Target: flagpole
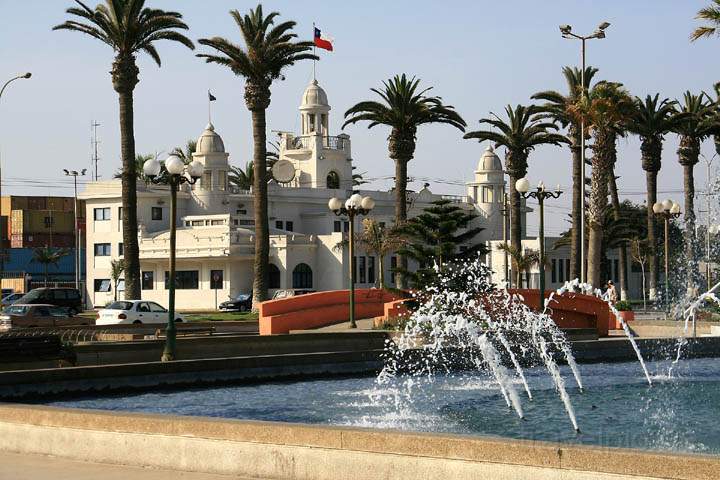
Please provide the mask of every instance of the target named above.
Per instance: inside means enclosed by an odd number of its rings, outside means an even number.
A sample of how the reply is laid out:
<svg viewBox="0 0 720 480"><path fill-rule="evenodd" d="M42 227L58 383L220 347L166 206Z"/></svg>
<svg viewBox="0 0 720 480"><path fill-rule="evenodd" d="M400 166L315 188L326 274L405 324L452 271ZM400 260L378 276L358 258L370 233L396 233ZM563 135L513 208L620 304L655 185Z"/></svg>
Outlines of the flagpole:
<svg viewBox="0 0 720 480"><path fill-rule="evenodd" d="M210 90L208 90L208 123L211 124L212 124L211 119L211 105L210 94Z"/></svg>
<svg viewBox="0 0 720 480"><path fill-rule="evenodd" d="M315 32L316 26L315 28L315 24L313 21L313 55L316 56L316 47L314 43L315 43ZM313 80L316 80L316 60L314 57L313 62Z"/></svg>

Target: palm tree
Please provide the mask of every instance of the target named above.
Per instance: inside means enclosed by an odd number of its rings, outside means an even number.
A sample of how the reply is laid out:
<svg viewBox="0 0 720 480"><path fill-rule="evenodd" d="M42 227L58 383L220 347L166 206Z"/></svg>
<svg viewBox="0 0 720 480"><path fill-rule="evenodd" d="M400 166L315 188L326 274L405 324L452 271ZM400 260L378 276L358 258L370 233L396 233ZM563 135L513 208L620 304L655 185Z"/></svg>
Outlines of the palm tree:
<svg viewBox="0 0 720 480"><path fill-rule="evenodd" d="M160 67L161 61L155 45L158 40L168 40L180 43L193 50L194 44L177 30L188 30L180 13L145 7L145 0L106 0L106 4L98 4L94 10L77 0L78 7L70 7L66 12L74 18L54 27L53 30L68 30L84 33L111 47L115 53L111 72L113 87L118 94L121 141L121 154L123 169L122 182L123 240L126 263L126 299L141 299L139 250L138 242L137 199L136 185L137 177L134 163L136 158L133 121L133 92L139 80L139 70L136 63L136 54L146 52Z"/></svg>
<svg viewBox="0 0 720 480"><path fill-rule="evenodd" d="M279 16L279 12L272 12L266 16L263 12L262 5L258 6L243 17L237 10L231 10L230 14L238 26L245 45L245 49L224 38L216 37L197 41L215 50L220 54L198 54L208 62L228 67L235 75L245 77L245 103L252 116L254 148L254 180L253 184L255 229L255 246L253 296L254 306L266 299L268 287L269 239L267 184L266 112L271 100L271 86L274 81L283 77L282 70L302 60L318 60L317 56L309 52L314 42L293 40L298 36L291 32L296 24L293 20L275 24L275 19Z"/></svg>
<svg viewBox="0 0 720 480"><path fill-rule="evenodd" d="M235 166L231 166L228 178L230 183L236 186L241 190L249 191L253 185L254 177L254 167L253 162L247 162L244 171L242 168Z"/></svg>
<svg viewBox="0 0 720 480"><path fill-rule="evenodd" d="M536 106L528 106L518 105L514 107L508 105L505 109L508 120L504 121L491 112L492 118L486 118L479 120L480 124L488 124L496 130L480 130L467 133L464 138L468 139L472 138L477 139L481 142L487 140L495 143L495 147L504 146L507 150L505 161L505 167L510 179L509 191L511 212L510 243L515 250L520 252L522 235L521 226L521 205L520 196L514 186L517 180L526 176L528 167L528 159L530 152L540 145L555 145L568 144L569 140L563 135L555 132L558 128L556 124L544 120L536 115L541 110Z"/></svg>
<svg viewBox="0 0 720 480"><path fill-rule="evenodd" d="M151 154L137 154L133 166L136 176L137 180L145 181L145 177L144 173L143 168L145 162L150 159L157 158L157 155ZM114 174L113 178L118 179L123 179L123 167Z"/></svg>
<svg viewBox="0 0 720 480"><path fill-rule="evenodd" d="M110 274L113 286L114 294L114 300L117 301L118 287L120 279L124 272L125 268L125 263L123 259L115 259L111 261L111 265Z"/></svg>
<svg viewBox="0 0 720 480"><path fill-rule="evenodd" d="M197 141L191 139L187 140L185 148L180 147L176 147L171 151L171 155L175 155L182 159L184 163L189 164L193 159L193 154L195 153L197 145Z"/></svg>
<svg viewBox="0 0 720 480"><path fill-rule="evenodd" d="M417 129L420 125L437 123L450 125L464 132L467 124L451 105L444 105L441 97L428 95L432 87L419 89L420 79L403 74L384 81L381 89L372 88L371 91L378 95L383 102L368 100L356 104L345 112L346 120L342 127L362 121L367 121L370 128L380 125L390 127L388 142L389 157L395 162L395 225L402 225L407 219L407 165L414 156L417 138ZM407 271L407 258L401 255L399 259L399 268ZM403 278L398 278L398 287L403 288L405 283Z"/></svg>
<svg viewBox="0 0 720 480"><path fill-rule="evenodd" d="M526 249L524 251L506 243L500 243L497 248L499 250L507 253L511 260L512 266L516 276L514 284L518 286L518 288L522 288L522 273L526 273L526 288L530 289L530 279L532 267L540 264L540 256L538 251Z"/></svg>
<svg viewBox="0 0 720 480"><path fill-rule="evenodd" d="M659 271L659 263L654 251L657 246L656 229L656 216L651 208L657 201L657 178L661 165L663 142L665 134L673 130L682 116L678 116L676 108L677 102L665 98L660 100L658 93L654 96L648 95L643 100L635 96L634 102L635 108L625 127L629 132L639 136L641 143L641 164L646 176L647 202L647 234L648 244L653 247L649 250L649 283L650 299L654 300L656 295Z"/></svg>
<svg viewBox="0 0 720 480"><path fill-rule="evenodd" d="M572 154L572 176L573 180L572 203L572 221L570 255L570 270L572 278L579 278L581 271L580 259L581 243L580 230L581 212L584 206L581 186L583 181L582 174L582 165L580 123L571 114L572 106L576 104L583 94L581 86L583 76L580 68L565 66L563 71L568 91L566 95L553 91L543 91L530 96L536 100L543 100L547 102L539 108L563 127L568 129L569 144ZM586 67L584 75L584 90L589 90L591 82L599 69L592 67Z"/></svg>
<svg viewBox="0 0 720 480"><path fill-rule="evenodd" d="M720 0L712 0L711 5L702 9L697 12L696 19L704 21L708 23L708 25L697 27L692 33L690 37L692 42L704 37L710 37L718 34L720 27Z"/></svg>
<svg viewBox="0 0 720 480"><path fill-rule="evenodd" d="M589 233L588 248L588 282L598 288L601 284L602 266L603 216L608 204L608 187L614 175L613 168L617 158L616 145L617 138L622 132L621 128L633 112L633 100L620 83L602 81L596 84L586 97L582 98L572 109L573 114L580 118L584 116L586 125L594 139L592 163L590 202L588 212Z"/></svg>
<svg viewBox="0 0 720 480"><path fill-rule="evenodd" d="M38 247L33 249L33 256L31 261L42 265L44 270L44 279L46 286L49 281L49 266L51 265L57 267L60 260L69 254L69 250L64 248L54 248L46 246L44 247Z"/></svg>
<svg viewBox="0 0 720 480"><path fill-rule="evenodd" d="M684 215L685 223L685 254L689 269L688 288L692 288L698 282L698 268L696 260L694 200L694 166L699 162L700 148L702 141L711 135L715 130L712 117L716 109L705 93L696 94L686 91L683 97L683 101L679 103L679 116L673 131L680 136L680 145L677 151L679 163L683 166L685 211Z"/></svg>
<svg viewBox="0 0 720 480"><path fill-rule="evenodd" d="M376 285L381 288L385 288L384 273L384 256L403 247L405 243L405 239L399 228L395 226L387 228L375 220L370 218L365 218L362 222L362 230L356 239L357 244L367 253L377 257L379 265L378 268L378 279Z"/></svg>

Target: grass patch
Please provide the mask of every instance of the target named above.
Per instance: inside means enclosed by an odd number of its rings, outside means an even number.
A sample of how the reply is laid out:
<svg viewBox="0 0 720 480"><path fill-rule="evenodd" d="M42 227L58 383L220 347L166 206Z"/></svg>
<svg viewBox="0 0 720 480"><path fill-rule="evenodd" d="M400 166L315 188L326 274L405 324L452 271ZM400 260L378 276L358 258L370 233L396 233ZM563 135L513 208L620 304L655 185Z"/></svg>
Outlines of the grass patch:
<svg viewBox="0 0 720 480"><path fill-rule="evenodd" d="M224 321L258 321L258 312L207 312L209 313L185 314L183 315L187 322L192 322Z"/></svg>

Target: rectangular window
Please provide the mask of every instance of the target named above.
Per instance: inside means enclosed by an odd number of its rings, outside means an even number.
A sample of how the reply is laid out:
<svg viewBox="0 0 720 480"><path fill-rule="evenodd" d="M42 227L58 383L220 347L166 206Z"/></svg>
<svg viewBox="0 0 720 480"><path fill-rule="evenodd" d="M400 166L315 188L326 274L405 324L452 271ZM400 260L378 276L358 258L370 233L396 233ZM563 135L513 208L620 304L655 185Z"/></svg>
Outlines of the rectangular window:
<svg viewBox="0 0 720 480"><path fill-rule="evenodd" d="M565 266L565 272L564 281L566 282L571 280L570 276L569 275L569 270L570 262L569 258L566 258L564 262Z"/></svg>
<svg viewBox="0 0 720 480"><path fill-rule="evenodd" d="M211 226L221 226L225 224L225 221L223 220L211 220Z"/></svg>
<svg viewBox="0 0 720 480"><path fill-rule="evenodd" d="M374 284L375 282L375 257L373 256L369 256L368 259L368 274L367 272L368 280L367 278L368 283Z"/></svg>
<svg viewBox="0 0 720 480"><path fill-rule="evenodd" d="M111 248L110 243L97 243L95 244L94 245L94 255L97 256L111 256Z"/></svg>
<svg viewBox="0 0 720 480"><path fill-rule="evenodd" d="M493 198L493 187L483 186L482 189L482 202L485 203L491 203L494 201Z"/></svg>
<svg viewBox="0 0 720 480"><path fill-rule="evenodd" d="M283 221L277 220L275 223L276 230L277 229L282 230L283 228Z"/></svg>
<svg viewBox="0 0 720 480"><path fill-rule="evenodd" d="M552 258L551 263L551 282L556 284L557 280L557 260Z"/></svg>
<svg viewBox="0 0 720 480"><path fill-rule="evenodd" d="M111 279L95 279L94 282L94 292L110 292L111 283Z"/></svg>
<svg viewBox="0 0 720 480"><path fill-rule="evenodd" d="M118 242L118 256L124 256L124 245L121 241L119 244Z"/></svg>
<svg viewBox="0 0 720 480"><path fill-rule="evenodd" d="M104 207L102 208L94 208L94 220L97 221L103 221L110 220L111 218L110 211L110 207Z"/></svg>
<svg viewBox="0 0 720 480"><path fill-rule="evenodd" d="M615 282L619 282L619 259L614 259L613 263L614 265L614 273L613 277Z"/></svg>
<svg viewBox="0 0 720 480"><path fill-rule="evenodd" d="M360 283L366 283L366 257L364 256L360 256L359 259L359 263L358 267L359 269L359 273Z"/></svg>
<svg viewBox="0 0 720 480"><path fill-rule="evenodd" d="M285 229L288 231L292 232L294 228L293 222L291 221L286 221L285 224Z"/></svg>
<svg viewBox="0 0 720 480"><path fill-rule="evenodd" d="M227 189L227 172L223 170L220 170L216 173L218 173L218 186L219 190L224 191Z"/></svg>
<svg viewBox="0 0 720 480"><path fill-rule="evenodd" d="M202 220L195 220L191 221L191 226L204 226L204 221Z"/></svg>
<svg viewBox="0 0 720 480"><path fill-rule="evenodd" d="M349 223L348 221L344 221L343 224L343 231L346 233L350 232L349 231Z"/></svg>
<svg viewBox="0 0 720 480"><path fill-rule="evenodd" d="M211 190L211 186L212 176L211 171L205 171L202 176L201 179L201 190L205 190L207 191Z"/></svg>
<svg viewBox="0 0 720 480"><path fill-rule="evenodd" d="M390 264L391 268L390 283L395 286L396 280L396 275L394 271L397 267L397 256L392 256L390 260L391 260Z"/></svg>
<svg viewBox="0 0 720 480"><path fill-rule="evenodd" d="M565 260L561 259L559 259L559 281L560 283L564 283L565 282L564 273L564 266Z"/></svg>
<svg viewBox="0 0 720 480"><path fill-rule="evenodd" d="M142 281L141 286L142 290L154 290L154 271L142 271Z"/></svg>
<svg viewBox="0 0 720 480"><path fill-rule="evenodd" d="M195 271L176 271L175 280L175 289L199 289L199 273L196 269ZM164 279L165 281L165 289L169 289L169 272L165 271Z"/></svg>
<svg viewBox="0 0 720 480"><path fill-rule="evenodd" d="M333 226L333 232L341 232L342 230L342 222L340 221L334 221Z"/></svg>
<svg viewBox="0 0 720 480"><path fill-rule="evenodd" d="M54 218L51 216L45 216L44 219L45 228L49 228L53 226L54 224Z"/></svg>
<svg viewBox="0 0 720 480"><path fill-rule="evenodd" d="M122 207L118 207L118 231L122 231L123 212L123 211Z"/></svg>
<svg viewBox="0 0 720 480"><path fill-rule="evenodd" d="M223 289L223 270L211 270L210 275L210 289Z"/></svg>
<svg viewBox="0 0 720 480"><path fill-rule="evenodd" d="M157 221L162 220L163 216L163 211L161 207L152 207L151 210L151 219L155 221Z"/></svg>

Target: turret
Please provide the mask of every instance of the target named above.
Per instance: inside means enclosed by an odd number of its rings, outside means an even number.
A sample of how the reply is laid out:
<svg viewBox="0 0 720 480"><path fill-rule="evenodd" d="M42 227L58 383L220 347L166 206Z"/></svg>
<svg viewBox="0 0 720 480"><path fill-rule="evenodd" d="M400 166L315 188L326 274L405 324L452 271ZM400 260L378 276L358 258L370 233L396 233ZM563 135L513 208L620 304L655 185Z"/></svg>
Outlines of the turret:
<svg viewBox="0 0 720 480"><path fill-rule="evenodd" d="M205 167L203 175L193 187L194 195L197 201L193 209L195 214L218 214L227 212L228 178L229 165L228 160L229 154L225 152L224 142L220 136L216 133L213 124L209 123L197 141L196 150L193 154L193 159L200 161Z"/></svg>

